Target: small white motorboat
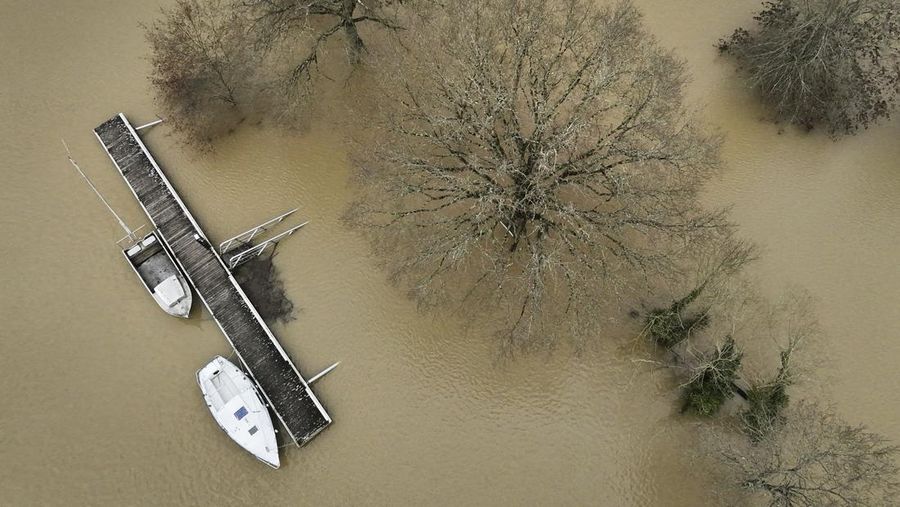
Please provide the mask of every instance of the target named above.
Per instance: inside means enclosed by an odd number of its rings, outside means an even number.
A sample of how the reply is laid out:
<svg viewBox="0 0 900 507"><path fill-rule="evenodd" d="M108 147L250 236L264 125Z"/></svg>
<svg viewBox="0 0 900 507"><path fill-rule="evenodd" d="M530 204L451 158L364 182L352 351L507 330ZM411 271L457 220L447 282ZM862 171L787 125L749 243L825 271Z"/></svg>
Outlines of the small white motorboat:
<svg viewBox="0 0 900 507"><path fill-rule="evenodd" d="M277 469L280 465L276 435L269 413L262 401L253 383L246 374L225 358L217 356L197 372L198 383L208 406L214 418L222 429L240 446L271 467Z"/></svg>
<svg viewBox="0 0 900 507"><path fill-rule="evenodd" d="M155 232L151 232L142 239L129 248L123 250L124 255L147 290L160 307L168 314L179 317L188 318L192 304L192 298L191 291L185 279L166 248L160 241Z"/></svg>
<svg viewBox="0 0 900 507"><path fill-rule="evenodd" d="M128 235L118 242L129 239L135 243L123 251L123 255L153 298L167 314L188 319L192 303L191 290L168 249L160 240L154 231L137 241L136 231L132 231L110 205L72 157L67 144L63 141L70 162Z"/></svg>

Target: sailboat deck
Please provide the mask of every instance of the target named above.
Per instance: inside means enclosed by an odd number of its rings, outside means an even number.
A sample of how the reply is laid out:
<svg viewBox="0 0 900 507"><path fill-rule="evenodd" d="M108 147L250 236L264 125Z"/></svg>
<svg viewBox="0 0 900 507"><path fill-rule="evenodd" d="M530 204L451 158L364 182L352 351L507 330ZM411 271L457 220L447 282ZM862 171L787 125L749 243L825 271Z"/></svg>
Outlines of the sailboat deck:
<svg viewBox="0 0 900 507"><path fill-rule="evenodd" d="M295 366L248 299L183 202L123 114L119 114L97 127L94 132L176 259L185 274L293 440L299 445L305 444L330 423L331 419Z"/></svg>

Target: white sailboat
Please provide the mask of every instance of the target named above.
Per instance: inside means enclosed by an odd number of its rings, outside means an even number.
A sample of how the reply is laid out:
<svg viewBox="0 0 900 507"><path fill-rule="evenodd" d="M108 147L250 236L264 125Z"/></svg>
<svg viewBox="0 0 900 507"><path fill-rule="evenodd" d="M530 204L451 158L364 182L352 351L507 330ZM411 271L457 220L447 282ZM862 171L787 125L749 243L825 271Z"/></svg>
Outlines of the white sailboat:
<svg viewBox="0 0 900 507"><path fill-rule="evenodd" d="M275 430L268 411L254 385L247 375L228 360L220 356L217 356L197 372L198 383L213 417L230 438L261 461L276 469L280 466Z"/></svg>

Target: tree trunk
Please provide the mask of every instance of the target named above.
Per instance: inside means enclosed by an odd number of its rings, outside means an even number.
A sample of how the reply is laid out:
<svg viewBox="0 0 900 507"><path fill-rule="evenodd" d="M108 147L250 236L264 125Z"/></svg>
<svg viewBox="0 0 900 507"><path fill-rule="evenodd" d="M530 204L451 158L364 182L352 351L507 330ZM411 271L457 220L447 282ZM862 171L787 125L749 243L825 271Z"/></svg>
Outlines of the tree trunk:
<svg viewBox="0 0 900 507"><path fill-rule="evenodd" d="M356 7L356 0L343 0L341 15L342 19L343 28L347 41L350 62L354 64L359 63L361 52L365 49L365 45L359 34L355 23L353 20L353 13Z"/></svg>
<svg viewBox="0 0 900 507"><path fill-rule="evenodd" d="M512 243L509 250L511 253L516 251L520 242L526 234L527 224L527 217L522 211L516 211L510 220L509 232L512 236Z"/></svg>

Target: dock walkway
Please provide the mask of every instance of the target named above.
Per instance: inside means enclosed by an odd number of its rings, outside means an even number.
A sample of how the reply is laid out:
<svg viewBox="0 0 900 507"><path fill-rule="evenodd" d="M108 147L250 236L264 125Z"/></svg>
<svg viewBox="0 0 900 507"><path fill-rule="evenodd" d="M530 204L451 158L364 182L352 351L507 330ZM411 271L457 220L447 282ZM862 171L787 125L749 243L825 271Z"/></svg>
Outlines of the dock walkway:
<svg viewBox="0 0 900 507"><path fill-rule="evenodd" d="M295 443L302 446L331 423L331 419L287 354L257 312L202 230L124 115L120 113L94 129L95 134L152 222L201 299Z"/></svg>

